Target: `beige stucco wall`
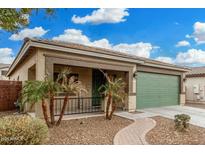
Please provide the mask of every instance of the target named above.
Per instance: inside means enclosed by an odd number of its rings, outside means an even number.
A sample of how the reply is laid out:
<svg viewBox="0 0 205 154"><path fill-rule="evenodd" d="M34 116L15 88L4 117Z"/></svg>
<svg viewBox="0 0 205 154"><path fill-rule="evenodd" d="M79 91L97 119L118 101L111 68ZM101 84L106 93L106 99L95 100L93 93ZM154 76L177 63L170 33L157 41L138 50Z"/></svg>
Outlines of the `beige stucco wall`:
<svg viewBox="0 0 205 154"><path fill-rule="evenodd" d="M32 53L34 54L29 55L26 59L27 60L22 61L24 62L20 64L13 72L9 77L10 77L10 80L18 80L19 78L19 81L24 81L28 80L28 69L34 65L35 65L37 60L36 57L37 59L36 55L36 52Z"/></svg>
<svg viewBox="0 0 205 154"><path fill-rule="evenodd" d="M45 77L47 73L45 67L45 60L44 51L43 51L40 49L38 49L36 55L36 80L44 80ZM35 106L35 116L38 117L43 117L42 106L41 108L41 103L36 103ZM49 105L48 102L47 105Z"/></svg>
<svg viewBox="0 0 205 154"><path fill-rule="evenodd" d="M32 78L33 79L36 77L32 76L31 77L31 73L30 71L29 73L29 68L34 67L37 62L36 52L34 52L28 56L27 59L22 62L13 72L10 76L9 75L10 80L16 80L23 81L23 85L24 83L24 81L26 81ZM30 104L25 104L25 111L35 111L35 105L31 110ZM28 74L30 73L30 75Z"/></svg>
<svg viewBox="0 0 205 154"><path fill-rule="evenodd" d="M17 66L17 67L12 73L10 76L10 80L16 80L23 81L36 79L37 80L43 80L45 76L45 56L44 58L43 53L41 50L38 50L34 51L30 54L28 56L21 64ZM36 113L42 115L41 106L41 104L39 103L35 104L35 105L31 111L36 111ZM35 68L35 76L33 76L34 74L29 71L29 67L30 68L34 66ZM30 106L27 104L25 108L26 111L30 111ZM29 74L30 72L30 76Z"/></svg>
<svg viewBox="0 0 205 154"><path fill-rule="evenodd" d="M186 78L185 84L186 90L186 101L189 102L197 103L198 102L203 102L201 103L205 102L205 78L203 77L194 77L192 78ZM194 85L197 85L199 88L199 92L198 94L195 94L193 89ZM197 99L197 95L198 95L199 99Z"/></svg>

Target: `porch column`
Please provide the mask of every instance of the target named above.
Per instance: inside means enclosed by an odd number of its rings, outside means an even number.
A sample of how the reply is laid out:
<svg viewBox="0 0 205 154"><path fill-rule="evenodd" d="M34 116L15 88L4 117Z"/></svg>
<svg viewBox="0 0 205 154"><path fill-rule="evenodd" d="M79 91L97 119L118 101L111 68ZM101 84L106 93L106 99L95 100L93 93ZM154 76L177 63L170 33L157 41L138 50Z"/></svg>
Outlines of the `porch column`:
<svg viewBox="0 0 205 154"><path fill-rule="evenodd" d="M129 71L129 86L128 101L128 110L129 112L133 112L136 111L136 78L133 76L136 71L136 67L137 66L133 67L132 71Z"/></svg>
<svg viewBox="0 0 205 154"><path fill-rule="evenodd" d="M185 73L183 73L180 77L180 105L184 105L186 100L185 91Z"/></svg>
<svg viewBox="0 0 205 154"><path fill-rule="evenodd" d="M38 48L36 59L36 80L44 80L46 73L45 74L46 70L46 59L44 55L43 56L43 51L39 49ZM43 118L43 114L41 104L41 102L37 103L35 105L35 116L39 118Z"/></svg>

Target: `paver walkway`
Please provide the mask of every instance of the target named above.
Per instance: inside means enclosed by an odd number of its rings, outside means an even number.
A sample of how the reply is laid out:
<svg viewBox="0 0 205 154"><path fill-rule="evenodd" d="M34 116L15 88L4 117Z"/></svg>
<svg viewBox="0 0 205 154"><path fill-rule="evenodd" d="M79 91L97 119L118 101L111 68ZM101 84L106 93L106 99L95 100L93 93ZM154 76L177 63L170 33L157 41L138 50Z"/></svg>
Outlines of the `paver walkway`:
<svg viewBox="0 0 205 154"><path fill-rule="evenodd" d="M152 108L137 110L143 113L136 113L120 112L116 112L115 115L134 120L136 121L134 123L119 131L116 135L114 139L114 144L120 144L131 145L135 144L137 145L144 144L148 144L145 139L145 137L146 133L154 127L155 127L156 123L153 119L149 118L150 117L157 116L161 116L167 118L174 119L174 115L178 114L182 114L182 113L190 115L191 117L190 123L205 128L205 109L196 108L192 107L184 106L170 106L166 107Z"/></svg>
<svg viewBox="0 0 205 154"><path fill-rule="evenodd" d="M190 115L191 117L190 123L194 125L200 126L205 128L205 109L196 108L192 107L184 106L166 106L168 107L151 108L139 110L140 112L144 112L143 113L139 113L135 114L126 112L116 112L115 114L119 116L125 117L126 118L135 120L138 119L149 117L157 116L161 116L167 118L174 119L174 115L178 114L182 114L182 113Z"/></svg>
<svg viewBox="0 0 205 154"><path fill-rule="evenodd" d="M132 124L119 131L114 138L113 144L114 143L116 145L141 145L148 144L145 139L145 136L147 132L151 130L151 129L155 127L156 123L153 119L149 118L140 118L142 119L138 119Z"/></svg>

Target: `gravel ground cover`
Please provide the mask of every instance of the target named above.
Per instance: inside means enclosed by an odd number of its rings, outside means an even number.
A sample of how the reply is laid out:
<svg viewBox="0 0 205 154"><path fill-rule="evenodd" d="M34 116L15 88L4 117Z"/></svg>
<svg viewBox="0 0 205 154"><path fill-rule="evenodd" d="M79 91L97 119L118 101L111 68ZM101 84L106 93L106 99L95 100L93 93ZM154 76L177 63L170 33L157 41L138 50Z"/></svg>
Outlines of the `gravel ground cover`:
<svg viewBox="0 0 205 154"><path fill-rule="evenodd" d="M146 135L146 141L150 144L164 145L165 144L171 145L172 144L177 145L181 144L192 145L199 145L197 144L204 145L205 143L205 128L197 127L199 126L190 125L190 127L187 132L183 132L185 133L175 131L174 125L174 121L173 120L158 116L157 117L153 117L153 118L157 123L155 127L149 132Z"/></svg>
<svg viewBox="0 0 205 154"><path fill-rule="evenodd" d="M9 115L14 115L16 112L16 110L13 110L9 111L0 111L0 117L6 116Z"/></svg>
<svg viewBox="0 0 205 154"><path fill-rule="evenodd" d="M99 117L94 117L81 119L69 120L62 121L61 125L58 127L54 127L49 129L50 137L48 144L72 144L70 145L77 144L89 144L94 145L109 144L113 144L113 139L116 133L121 129L127 126L133 122L133 121L123 118L117 116L113 116L112 120L105 120L105 118L101 116Z"/></svg>

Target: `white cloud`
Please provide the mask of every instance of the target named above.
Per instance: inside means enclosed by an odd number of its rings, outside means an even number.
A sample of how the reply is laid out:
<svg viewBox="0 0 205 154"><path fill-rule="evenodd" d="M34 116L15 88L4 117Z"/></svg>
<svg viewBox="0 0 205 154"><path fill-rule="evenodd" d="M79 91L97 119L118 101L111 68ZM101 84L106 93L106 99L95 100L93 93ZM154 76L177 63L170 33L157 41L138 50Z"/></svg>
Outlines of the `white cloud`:
<svg viewBox="0 0 205 154"><path fill-rule="evenodd" d="M74 15L73 16L71 20L75 23L77 24L81 24L90 23L94 24L111 23L117 23L126 21L127 20L123 17L129 16L128 10L127 9L119 8L103 8L95 10L90 14L92 15L87 15L83 17L81 17Z"/></svg>
<svg viewBox="0 0 205 154"><path fill-rule="evenodd" d="M36 37L40 37L44 35L49 31L47 30L45 30L41 27L36 27L32 29L26 28L20 31L19 33L11 35L9 38L10 40L19 41L17 40L22 40L26 37L31 37L29 38Z"/></svg>
<svg viewBox="0 0 205 154"><path fill-rule="evenodd" d="M138 56L149 58L150 57L150 53L156 48L160 48L155 46L154 46L151 44L150 43L138 42L132 44L122 43L114 45L109 42L110 41L105 38L104 38L97 40L91 41L87 36L83 34L81 30L73 29L68 29L64 31L64 33L58 36L52 38L53 40L58 41L69 42L78 43L86 45L99 47L103 48L112 49L121 52L123 52L131 54Z"/></svg>
<svg viewBox="0 0 205 154"><path fill-rule="evenodd" d="M86 45L90 43L90 41L88 37L84 35L83 35L81 30L73 29L66 29L64 32L64 34L62 34L56 37L51 38L56 41L71 42L75 43L86 44Z"/></svg>
<svg viewBox="0 0 205 154"><path fill-rule="evenodd" d="M173 64L174 62L174 60L170 57L157 57L155 60L167 63Z"/></svg>
<svg viewBox="0 0 205 154"><path fill-rule="evenodd" d="M110 49L112 48L112 46L108 40L104 38L103 39L97 40L90 43L90 45L92 45L98 47Z"/></svg>
<svg viewBox="0 0 205 154"><path fill-rule="evenodd" d="M205 51L204 51L200 49L190 49L185 52L179 52L176 56L176 58L166 57L158 57L154 60L156 60L160 61L174 64L174 63L179 65L196 66L204 65L205 63Z"/></svg>
<svg viewBox="0 0 205 154"><path fill-rule="evenodd" d="M188 41L182 40L184 41L179 41L176 45L176 47L189 46L190 46L190 43Z"/></svg>
<svg viewBox="0 0 205 154"><path fill-rule="evenodd" d="M0 63L10 64L14 59L12 49L8 48L0 48Z"/></svg>
<svg viewBox="0 0 205 154"><path fill-rule="evenodd" d="M205 43L205 23L197 22L194 24L194 34L193 32L194 39L198 44Z"/></svg>
<svg viewBox="0 0 205 154"><path fill-rule="evenodd" d="M113 47L114 50L122 52L127 52L134 55L142 57L149 58L150 56L151 51L155 48L149 43L138 42L138 43L131 44L121 43L114 46Z"/></svg>
<svg viewBox="0 0 205 154"><path fill-rule="evenodd" d="M192 38L192 36L188 34L186 34L185 37L188 38Z"/></svg>
<svg viewBox="0 0 205 154"><path fill-rule="evenodd" d="M204 44L205 42L205 23L199 22L197 22L193 25L194 31L192 35L188 35L187 33L186 38L193 38L196 42L198 44Z"/></svg>
<svg viewBox="0 0 205 154"><path fill-rule="evenodd" d="M190 49L186 52L179 52L176 57L176 63L181 64L189 65L194 64L205 64L205 51L198 49Z"/></svg>

